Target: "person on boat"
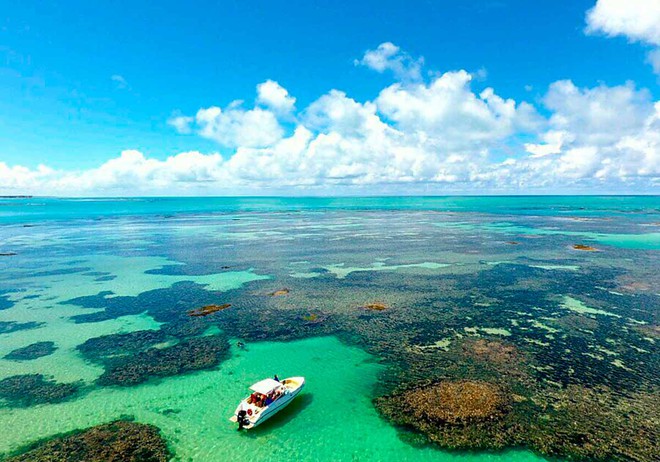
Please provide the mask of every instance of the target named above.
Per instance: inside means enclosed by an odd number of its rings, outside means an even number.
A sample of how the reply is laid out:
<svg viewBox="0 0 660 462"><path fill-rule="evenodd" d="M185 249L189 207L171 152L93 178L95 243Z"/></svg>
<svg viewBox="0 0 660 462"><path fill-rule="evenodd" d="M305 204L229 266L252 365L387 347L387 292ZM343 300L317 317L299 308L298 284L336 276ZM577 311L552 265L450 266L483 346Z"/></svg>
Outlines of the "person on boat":
<svg viewBox="0 0 660 462"><path fill-rule="evenodd" d="M277 374L274 375L274 380L278 382L280 382L280 380Z"/></svg>

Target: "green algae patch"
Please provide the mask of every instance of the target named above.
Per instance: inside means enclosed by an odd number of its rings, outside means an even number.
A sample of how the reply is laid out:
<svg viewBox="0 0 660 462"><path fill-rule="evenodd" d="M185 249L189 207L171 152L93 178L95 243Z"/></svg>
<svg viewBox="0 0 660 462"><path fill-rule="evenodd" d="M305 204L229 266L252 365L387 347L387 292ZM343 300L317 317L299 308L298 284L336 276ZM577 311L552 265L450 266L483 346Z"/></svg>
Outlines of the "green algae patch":
<svg viewBox="0 0 660 462"><path fill-rule="evenodd" d="M14 453L4 462L42 462L46 461L95 462L165 462L170 460L172 456L157 427L150 425L126 421L116 421L110 423L97 426L63 435L56 436L46 440L34 443Z"/></svg>
<svg viewBox="0 0 660 462"><path fill-rule="evenodd" d="M530 267L542 269L547 270L559 270L574 271L578 271L580 270L580 266L576 265L565 265L553 264L549 264L547 265L529 265Z"/></svg>
<svg viewBox="0 0 660 462"><path fill-rule="evenodd" d="M416 269L435 270L451 266L451 264L446 263L428 262L394 265L388 265L381 261L378 261L367 267L349 267L344 264L338 264L325 266L324 269L334 274L339 279L344 279L350 274L356 272L381 271L395 271L405 269Z"/></svg>
<svg viewBox="0 0 660 462"><path fill-rule="evenodd" d="M601 315L619 318L622 316L610 312L586 306L583 302L579 300L569 296L564 296L563 301L560 305L564 308L579 314Z"/></svg>

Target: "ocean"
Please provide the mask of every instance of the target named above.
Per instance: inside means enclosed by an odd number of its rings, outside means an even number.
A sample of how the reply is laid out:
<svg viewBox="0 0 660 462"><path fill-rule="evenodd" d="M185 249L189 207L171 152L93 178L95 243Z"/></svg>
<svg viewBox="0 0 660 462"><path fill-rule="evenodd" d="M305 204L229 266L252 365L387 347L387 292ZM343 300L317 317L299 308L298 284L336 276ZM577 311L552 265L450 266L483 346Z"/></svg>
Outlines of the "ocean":
<svg viewBox="0 0 660 462"><path fill-rule="evenodd" d="M473 197L210 198L0 198L0 455L38 440L122 418L157 425L177 461L269 460L396 461L540 461L543 457L652 460L659 431L660 343L660 196L493 196ZM254 430L240 433L228 419L253 382L273 375L306 377L306 389L286 410ZM219 309L209 316L189 316L191 311L212 304ZM459 393L467 388L484 394L474 397Z"/></svg>

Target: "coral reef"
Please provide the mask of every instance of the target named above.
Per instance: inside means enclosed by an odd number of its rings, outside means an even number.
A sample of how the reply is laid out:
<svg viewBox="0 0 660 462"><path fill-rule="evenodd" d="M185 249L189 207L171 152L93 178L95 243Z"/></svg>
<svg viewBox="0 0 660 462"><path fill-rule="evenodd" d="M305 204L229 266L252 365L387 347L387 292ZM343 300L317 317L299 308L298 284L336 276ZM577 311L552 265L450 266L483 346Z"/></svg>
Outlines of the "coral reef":
<svg viewBox="0 0 660 462"><path fill-rule="evenodd" d="M506 401L502 392L494 385L486 382L468 381L453 382L449 381L445 381L405 393L402 398L404 404L410 411L412 418L422 419L443 424L456 424L482 421L501 417L506 411Z"/></svg>
<svg viewBox="0 0 660 462"><path fill-rule="evenodd" d="M152 425L126 421L117 421L58 436L35 443L18 451L13 455L6 459L6 462L54 462L58 461L77 462L165 462L171 459L172 455L158 428Z"/></svg>
<svg viewBox="0 0 660 462"><path fill-rule="evenodd" d="M58 349L53 341L44 341L42 342L37 342L21 348L16 349L7 354L4 358L10 360L20 361L33 360L41 357L50 355Z"/></svg>
<svg viewBox="0 0 660 462"><path fill-rule="evenodd" d="M376 400L376 405L380 412L398 424L410 427L427 436L432 441L448 448L501 448L510 444L510 431L507 431L504 420L510 409L511 398L499 387L491 383L480 381L464 380L454 381L444 380L437 383L426 384L417 388L402 391Z"/></svg>
<svg viewBox="0 0 660 462"><path fill-rule="evenodd" d="M10 406L17 407L27 407L39 404L59 402L69 398L76 393L79 388L79 384L65 383L58 383L52 380L47 379L41 374L27 374L13 376L0 380L0 399L4 399Z"/></svg>

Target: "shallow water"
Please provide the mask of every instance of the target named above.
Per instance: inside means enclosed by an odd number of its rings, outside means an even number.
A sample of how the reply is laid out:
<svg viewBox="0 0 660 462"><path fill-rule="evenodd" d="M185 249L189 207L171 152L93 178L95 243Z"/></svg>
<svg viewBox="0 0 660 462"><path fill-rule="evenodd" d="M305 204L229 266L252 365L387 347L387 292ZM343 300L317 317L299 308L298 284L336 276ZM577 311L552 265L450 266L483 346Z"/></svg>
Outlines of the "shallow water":
<svg viewBox="0 0 660 462"><path fill-rule="evenodd" d="M524 451L510 451L502 455L472 456L447 454L430 448L415 448L401 441L396 431L379 418L372 406L369 394L382 368L361 350L345 346L334 338L323 337L288 343L262 343L248 344L245 350L234 349L232 358L215 371L201 372L128 389L108 388L95 391L80 400L26 410L3 411L0 415L0 424L5 430L2 436L0 450L4 450L25 439L26 433L34 438L72 429L102 423L129 414L142 422L153 423L161 428L178 455L177 460L196 460L213 461L238 460L248 457L252 460L271 460L283 458L294 460L355 460L366 461L391 460L395 453L397 460L448 461L456 460L533 461L539 459ZM304 371L308 383L304 391L288 408L254 431L238 433L229 419L238 401L246 394L246 385L271 375L275 369L283 378Z"/></svg>
<svg viewBox="0 0 660 462"><path fill-rule="evenodd" d="M65 402L23 408L0 403L0 453L40 438L126 416L158 426L180 460L268 459L287 457L293 460L543 460L527 450L497 454L445 452L384 420L377 414L371 399L396 387L398 381L440 377L456 359L453 347L470 337L508 341L535 360L530 368L534 382L548 387L606 385L617 393L654 390L657 385L658 341L645 327L656 325L659 312L657 275L660 240L660 201L657 197L521 198L363 198L317 199L237 198L94 200L25 199L0 201L0 253L14 254L0 257L0 321L8 325L0 336L0 378L38 372L57 381L80 383L82 391ZM228 302L233 307L203 319L204 335L225 335L232 346L228 359L209 370L159 378L131 387L100 386L95 382L105 371L102 363L83 357L77 346L103 335L175 328L188 321L186 312L205 304ZM273 374L306 376L308 387L289 409L251 433L237 433L227 419L250 383ZM55 353L37 359L17 361L4 358L9 352L39 341L55 342ZM197 334L170 330L163 342L151 347L165 349ZM388 306L384 313L369 313L360 307L377 301ZM594 253L575 250L575 243L594 246ZM280 297L268 295L286 286L291 292ZM235 347L239 338L247 344L245 349Z"/></svg>

